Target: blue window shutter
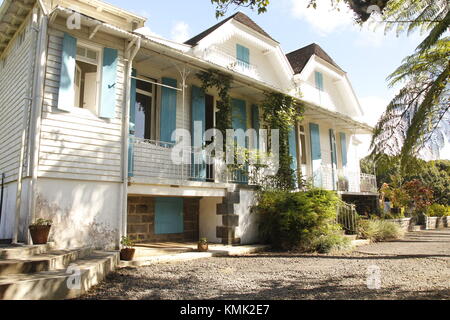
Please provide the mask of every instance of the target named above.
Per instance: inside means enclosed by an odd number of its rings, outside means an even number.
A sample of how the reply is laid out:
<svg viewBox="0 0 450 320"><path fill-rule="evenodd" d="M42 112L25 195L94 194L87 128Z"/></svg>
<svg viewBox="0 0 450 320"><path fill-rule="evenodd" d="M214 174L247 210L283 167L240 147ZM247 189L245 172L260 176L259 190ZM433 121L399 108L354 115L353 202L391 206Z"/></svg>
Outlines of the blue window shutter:
<svg viewBox="0 0 450 320"><path fill-rule="evenodd" d="M60 78L60 83L58 101L58 109L62 110L67 111L74 107L75 101L75 90L74 85L75 75L76 61L77 39L66 33L64 35L62 49L62 62Z"/></svg>
<svg viewBox="0 0 450 320"><path fill-rule="evenodd" d="M160 114L160 140L164 142L168 142L175 143L172 139L172 134L176 129L177 98L177 91L173 89L165 87L162 87L161 107ZM177 87L177 80L168 78L162 78L162 84L173 87Z"/></svg>
<svg viewBox="0 0 450 320"><path fill-rule="evenodd" d="M329 129L330 147L331 154L332 172L332 178L333 188L337 187L336 183L337 183L336 175L337 163L337 158L336 139L335 134L333 129Z"/></svg>
<svg viewBox="0 0 450 320"><path fill-rule="evenodd" d="M323 74L320 72L315 72L315 78L316 88L321 91L325 90L324 89L323 80Z"/></svg>
<svg viewBox="0 0 450 320"><path fill-rule="evenodd" d="M233 129L240 129L247 130L247 120L246 103L244 100L236 99L232 99L232 123Z"/></svg>
<svg viewBox="0 0 450 320"><path fill-rule="evenodd" d="M100 111L100 117L110 119L115 118L116 99L117 73L118 53L117 49L105 48L104 47L103 54L102 77Z"/></svg>
<svg viewBox="0 0 450 320"><path fill-rule="evenodd" d="M310 122L310 137L311 151L312 165L313 179L313 183L315 187L321 187L322 181L321 173L322 157L321 153L320 134L320 130L319 125Z"/></svg>
<svg viewBox="0 0 450 320"><path fill-rule="evenodd" d="M289 133L289 151L290 155L292 158L291 169L295 171L297 171L298 167L297 150L297 143L296 132L295 127L292 127Z"/></svg>
<svg viewBox="0 0 450 320"><path fill-rule="evenodd" d="M183 206L184 202L183 198L163 197L156 197L155 200L155 224L154 231L156 235L165 234L179 234L184 232L184 221Z"/></svg>
<svg viewBox="0 0 450 320"><path fill-rule="evenodd" d="M342 160L342 166L345 168L347 165L347 143L346 134L344 133L340 133L341 154Z"/></svg>
<svg viewBox="0 0 450 320"><path fill-rule="evenodd" d="M204 144L204 137L206 117L206 106L205 93L203 89L192 85L192 102L191 111L192 145L195 147L202 147ZM203 160L203 153L192 155L193 159L191 169L191 175L195 180L204 181L206 180L206 165ZM195 122L201 122L201 126L196 130L194 126Z"/></svg>
<svg viewBox="0 0 450 320"><path fill-rule="evenodd" d="M205 93L203 89L192 85L192 101L191 116L192 124L191 124L193 131L195 122L201 122L201 132L192 132L192 142L194 147L199 147L203 145L203 134L205 130L206 108Z"/></svg>
<svg viewBox="0 0 450 320"><path fill-rule="evenodd" d="M247 48L239 44L237 44L236 47L236 56L238 61L242 62L247 65L250 64L250 50Z"/></svg>
<svg viewBox="0 0 450 320"><path fill-rule="evenodd" d="M234 130L240 129L244 130L244 133L247 129L247 116L246 103L244 100L236 99L232 99L232 125ZM241 169L237 170L233 173L235 176L234 178L235 180L245 184L248 182L248 167L245 165L245 169ZM242 143L238 141L240 147L247 148L247 140L242 146Z"/></svg>
<svg viewBox="0 0 450 320"><path fill-rule="evenodd" d="M255 142L254 148L258 150L259 150L259 139L260 121L260 117L259 108L257 105L253 105L252 108L252 126L256 131L256 135L254 138L254 144Z"/></svg>

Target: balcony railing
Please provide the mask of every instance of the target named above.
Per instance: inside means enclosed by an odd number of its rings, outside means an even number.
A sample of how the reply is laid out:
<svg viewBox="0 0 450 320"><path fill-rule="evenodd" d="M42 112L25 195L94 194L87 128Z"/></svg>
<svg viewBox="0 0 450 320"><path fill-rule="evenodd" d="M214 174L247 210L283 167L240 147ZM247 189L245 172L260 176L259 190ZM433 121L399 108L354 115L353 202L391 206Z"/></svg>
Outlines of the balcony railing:
<svg viewBox="0 0 450 320"><path fill-rule="evenodd" d="M359 193L377 193L377 185L376 176L368 174L364 174L346 169L333 169L330 164L329 166L322 166L315 172L311 178L315 187L320 187L329 190L335 190L340 192Z"/></svg>
<svg viewBox="0 0 450 320"><path fill-rule="evenodd" d="M212 48L205 49L203 56L204 59L219 65L248 76L254 78L259 79L259 74L256 66L239 60L235 57L226 53L215 47L210 47Z"/></svg>
<svg viewBox="0 0 450 320"><path fill-rule="evenodd" d="M337 109L336 105L329 93L318 89L314 86L309 83L302 81L300 84L300 90L302 95L302 99L308 102L310 102L333 111Z"/></svg>
<svg viewBox="0 0 450 320"><path fill-rule="evenodd" d="M133 157L132 158L133 177L143 179L154 181L167 181L173 183L180 183L190 181L224 183L249 184L256 184L256 174L252 174L253 171L250 166L247 170L241 169L235 169L227 167L222 160L208 155L203 151L196 151L189 148L180 151L179 154L173 152L175 145L171 143L136 138L131 139Z"/></svg>
<svg viewBox="0 0 450 320"><path fill-rule="evenodd" d="M132 164L134 177L153 182L180 184L189 181L258 185L269 175L273 175L273 168L266 168L258 170L253 166L249 165L242 168L234 168L226 165L223 160L206 154L204 151L196 151L191 148L187 148L177 153L173 152L175 145L171 143L136 138L131 139L133 155ZM311 177L315 187L319 187L329 190L358 193L363 192L377 192L376 176L345 170L334 170L329 166L323 165Z"/></svg>

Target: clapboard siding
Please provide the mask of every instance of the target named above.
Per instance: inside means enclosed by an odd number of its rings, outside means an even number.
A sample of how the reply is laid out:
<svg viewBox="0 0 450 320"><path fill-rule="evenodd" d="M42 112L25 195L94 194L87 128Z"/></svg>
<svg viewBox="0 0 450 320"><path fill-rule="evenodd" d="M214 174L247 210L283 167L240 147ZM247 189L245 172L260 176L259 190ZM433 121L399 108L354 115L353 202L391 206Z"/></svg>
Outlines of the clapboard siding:
<svg viewBox="0 0 450 320"><path fill-rule="evenodd" d="M125 68L122 48L116 46L122 42L99 32L90 42L106 47L119 49L119 58L117 74L116 95L116 113L114 119L103 119L88 110L76 109L69 112L63 112L57 108L61 65L63 29L62 25L49 29L48 59L45 82L43 114L41 132L41 143L39 159L39 175L47 177L73 179L107 181L120 181L121 171L122 111L123 104L124 72ZM81 40L89 41L83 32L71 32L71 34Z"/></svg>
<svg viewBox="0 0 450 320"><path fill-rule="evenodd" d="M32 45L32 36L29 21L27 21L22 31L24 34L23 42L20 42L20 37L15 37L9 50L4 56L6 62L0 61L0 174L5 173L7 183L16 180L18 173L24 115L28 116L29 102L27 99L29 96L33 66ZM26 171L26 163L24 163L24 168ZM27 139L24 144L27 146ZM25 154L25 160L28 155Z"/></svg>

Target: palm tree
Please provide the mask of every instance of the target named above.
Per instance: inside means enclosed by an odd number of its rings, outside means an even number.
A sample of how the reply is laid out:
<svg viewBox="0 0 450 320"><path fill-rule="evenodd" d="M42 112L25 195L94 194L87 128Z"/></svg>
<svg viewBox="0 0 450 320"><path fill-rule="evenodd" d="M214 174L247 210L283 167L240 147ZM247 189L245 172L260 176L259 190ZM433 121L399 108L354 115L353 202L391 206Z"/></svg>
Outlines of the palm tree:
<svg viewBox="0 0 450 320"><path fill-rule="evenodd" d="M444 143L445 136L450 134L450 88L449 84L450 70L450 39L447 34L450 21L448 0L390 0L383 14L383 19L386 24L387 31L396 28L397 33L405 32L410 33L418 30L428 33L412 55L405 58L401 66L388 77L390 86L403 84L402 88L390 103L376 126L372 144L374 154L383 154L400 155L402 170L408 170L408 164L410 159L424 149L433 150Z"/></svg>

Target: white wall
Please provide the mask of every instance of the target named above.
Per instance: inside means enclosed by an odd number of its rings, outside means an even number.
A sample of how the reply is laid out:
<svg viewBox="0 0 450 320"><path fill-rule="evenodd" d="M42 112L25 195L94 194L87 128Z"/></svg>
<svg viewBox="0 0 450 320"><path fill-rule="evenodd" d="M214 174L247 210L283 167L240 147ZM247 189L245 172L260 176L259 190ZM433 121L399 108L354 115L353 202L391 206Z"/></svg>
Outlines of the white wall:
<svg viewBox="0 0 450 320"><path fill-rule="evenodd" d="M85 246L92 246L96 248L113 249L118 242L119 230L119 221L121 209L120 202L120 184L107 182L98 182L67 180L62 183L57 179L49 179L41 178L38 182L38 196L36 208L36 218L52 219L54 224L50 236L50 240L55 242L58 248L71 248Z"/></svg>
<svg viewBox="0 0 450 320"><path fill-rule="evenodd" d="M241 189L240 192L240 203L235 205L235 214L239 215L239 225L236 229L236 238L241 238L241 245L254 244L258 242L258 228L257 217L255 213L251 212L251 208L255 203L255 193L253 190Z"/></svg>
<svg viewBox="0 0 450 320"><path fill-rule="evenodd" d="M60 30L53 28L49 28L49 38L48 61L46 75L43 112L42 116L41 141L39 159L39 177L46 177L120 182L121 154L121 142L124 72L123 47L124 42L100 32L89 42L106 47L114 48L119 50L119 57L116 88L116 113L114 119L103 119L89 110L76 108L68 112L61 111L57 108L62 54L63 26L59 26ZM70 30L71 34L79 39L86 40L86 32L74 30Z"/></svg>
<svg viewBox="0 0 450 320"><path fill-rule="evenodd" d="M32 68L32 62L35 57L31 48L32 33L30 30L30 21L25 23L23 31L17 33L11 42L9 49L5 52L0 60L0 174L5 172L6 178L6 182L10 182L16 180L19 166L19 158L21 146L21 139L23 126L24 110L28 114L30 102L26 100L30 95ZM19 35L24 31L24 37L21 42ZM27 156L25 153L25 160Z"/></svg>
<svg viewBox="0 0 450 320"><path fill-rule="evenodd" d="M222 225L222 216L216 214L217 203L218 204L222 203L223 198L219 197L205 197L200 200L199 215L199 221L200 225L199 228L199 232L200 238L207 238L210 243L221 243L221 239L216 237L216 227Z"/></svg>

